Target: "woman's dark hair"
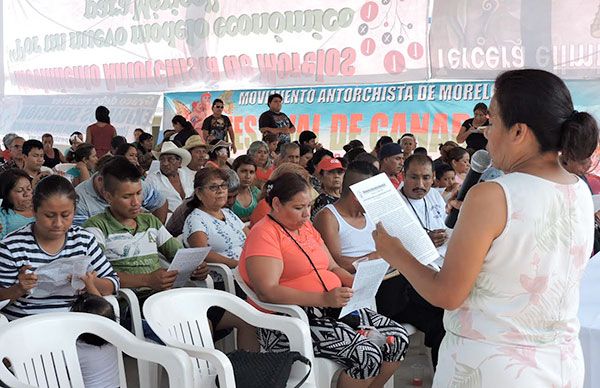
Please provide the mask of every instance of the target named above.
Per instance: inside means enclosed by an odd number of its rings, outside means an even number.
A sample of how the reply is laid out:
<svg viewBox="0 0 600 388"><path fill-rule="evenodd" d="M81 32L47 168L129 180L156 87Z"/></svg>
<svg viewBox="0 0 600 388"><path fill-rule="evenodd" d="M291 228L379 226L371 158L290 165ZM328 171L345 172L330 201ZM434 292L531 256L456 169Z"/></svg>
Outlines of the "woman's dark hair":
<svg viewBox="0 0 600 388"><path fill-rule="evenodd" d="M575 111L570 93L564 82L557 76L546 71L533 69L523 69L504 72L498 76L495 82L495 91L494 96L499 108L499 114L507 129L518 123L526 124L533 132L540 146L540 152L556 152L561 151L564 158L577 161L590 157L597 147L598 141L598 127L594 118L586 112L579 112Z"/></svg>
<svg viewBox="0 0 600 388"><path fill-rule="evenodd" d="M184 131L185 130L194 129L194 128L191 122L187 121L183 116L179 115L175 115L172 119L172 124L178 124L182 125Z"/></svg>
<svg viewBox="0 0 600 388"><path fill-rule="evenodd" d="M218 99L218 98L214 100L212 104L212 108L213 107L218 103L222 103L220 104L224 105L224 103L222 99Z"/></svg>
<svg viewBox="0 0 600 388"><path fill-rule="evenodd" d="M300 156L302 156L308 153L312 153L313 149L305 144L300 144L299 148L300 150Z"/></svg>
<svg viewBox="0 0 600 388"><path fill-rule="evenodd" d="M110 119L109 115L110 113L109 109L104 106L98 106L96 109L95 113L95 117L98 122L101 122L110 124Z"/></svg>
<svg viewBox="0 0 600 388"><path fill-rule="evenodd" d="M373 165L379 162L379 161L376 157L369 153L365 152L361 153L355 157L354 162L357 162L362 161L367 162Z"/></svg>
<svg viewBox="0 0 600 388"><path fill-rule="evenodd" d="M366 153L366 149L365 151L364 148L357 147L359 148L353 148L346 152L346 155L345 153L344 157L347 161L349 163L353 162L357 156L363 153Z"/></svg>
<svg viewBox="0 0 600 388"><path fill-rule="evenodd" d="M387 144L392 143L394 142L392 138L389 136L381 136L377 141L374 150L377 151L384 145Z"/></svg>
<svg viewBox="0 0 600 388"><path fill-rule="evenodd" d="M145 133L140 134L139 139L139 143L141 143L149 139L152 139L153 137L153 135L149 133L143 132Z"/></svg>
<svg viewBox="0 0 600 388"><path fill-rule="evenodd" d="M275 134L271 132L268 132L264 134L262 140L266 143L270 143L274 141L278 141L278 135Z"/></svg>
<svg viewBox="0 0 600 388"><path fill-rule="evenodd" d="M71 311L74 312L88 313L102 316L116 322L115 311L110 303L102 297L86 293L84 293L77 298L73 303L71 307ZM97 346L101 346L107 343L105 340L93 334L85 333L78 338L85 343Z"/></svg>
<svg viewBox="0 0 600 388"><path fill-rule="evenodd" d="M14 208L14 204L10 200L10 193L16 185L20 179L26 179L31 182L30 176L24 171L20 169L13 168L5 171L0 174L0 197L2 200L0 207L6 211Z"/></svg>
<svg viewBox="0 0 600 388"><path fill-rule="evenodd" d="M88 143L82 143L74 152L74 159L77 163L84 160L84 158L89 158L93 150L95 149L93 145Z"/></svg>
<svg viewBox="0 0 600 388"><path fill-rule="evenodd" d="M459 147L452 148L448 153L448 162L454 161L458 161L459 160L466 154L468 155L468 151L464 148L459 146Z"/></svg>
<svg viewBox="0 0 600 388"><path fill-rule="evenodd" d="M69 144L72 145L73 145L73 142L71 138L75 135L76 136L83 138L83 134L82 133L78 131L74 131L69 137Z"/></svg>
<svg viewBox="0 0 600 388"><path fill-rule="evenodd" d="M125 137L121 136L114 136L111 140L111 149L116 149L120 147L122 145L127 143L127 141Z"/></svg>
<svg viewBox="0 0 600 388"><path fill-rule="evenodd" d="M438 180L442 179L443 177L446 172L454 172L454 169L449 165L444 163L439 165L435 168L435 178Z"/></svg>
<svg viewBox="0 0 600 388"><path fill-rule="evenodd" d="M125 155L129 150L131 148L137 149L135 146L135 145L129 143L125 143L120 145L119 145L117 149L116 148L115 156L125 156Z"/></svg>
<svg viewBox="0 0 600 388"><path fill-rule="evenodd" d="M300 133L299 136L298 140L300 145L307 143L311 140L317 138L317 135L313 132L309 130L305 130Z"/></svg>
<svg viewBox="0 0 600 388"><path fill-rule="evenodd" d="M295 195L303 191L307 191L310 187L307 181L299 175L294 173L286 173L273 180L270 180L265 183L266 191L265 201L271 206L274 198L277 197L282 204L289 202Z"/></svg>
<svg viewBox="0 0 600 388"><path fill-rule="evenodd" d="M315 151L312 158L307 165L306 169L307 169L310 174L314 174L316 167L325 156L329 156L333 158L334 156L333 152L324 148L322 148Z"/></svg>
<svg viewBox="0 0 600 388"><path fill-rule="evenodd" d="M234 161L232 165L232 169L237 172L238 169L243 165L251 165L255 167L256 170L257 165L253 158L248 155L239 155Z"/></svg>
<svg viewBox="0 0 600 388"><path fill-rule="evenodd" d="M194 189L201 188L204 186L212 179L218 178L228 183L228 174L221 169L212 167L206 167L196 172L194 180ZM191 200L187 203L190 211L201 206L202 203L195 193L194 193Z"/></svg>
<svg viewBox="0 0 600 388"><path fill-rule="evenodd" d="M42 202L53 196L60 195L65 196L72 201L75 208L77 200L77 195L73 186L69 180L59 175L50 175L40 180L34 189L32 201L34 212L41 206Z"/></svg>
<svg viewBox="0 0 600 388"><path fill-rule="evenodd" d="M487 115L488 110L488 106L484 103L478 103L474 106L473 111L474 113L479 110L485 112Z"/></svg>

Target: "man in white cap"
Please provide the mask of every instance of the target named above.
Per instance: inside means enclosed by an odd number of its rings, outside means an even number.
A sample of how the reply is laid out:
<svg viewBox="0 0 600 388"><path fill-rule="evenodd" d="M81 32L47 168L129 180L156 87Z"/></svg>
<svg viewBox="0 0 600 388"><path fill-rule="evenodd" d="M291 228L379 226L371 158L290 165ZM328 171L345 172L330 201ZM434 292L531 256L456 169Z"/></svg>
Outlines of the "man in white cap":
<svg viewBox="0 0 600 388"><path fill-rule="evenodd" d="M167 198L169 212L172 213L182 202L187 197L193 194L194 190L194 176L181 168L187 166L191 160L191 155L187 150L180 148L174 143L170 141L165 141L162 145L160 152L152 151L155 157L160 163L160 170L149 174L146 181L158 190Z"/></svg>

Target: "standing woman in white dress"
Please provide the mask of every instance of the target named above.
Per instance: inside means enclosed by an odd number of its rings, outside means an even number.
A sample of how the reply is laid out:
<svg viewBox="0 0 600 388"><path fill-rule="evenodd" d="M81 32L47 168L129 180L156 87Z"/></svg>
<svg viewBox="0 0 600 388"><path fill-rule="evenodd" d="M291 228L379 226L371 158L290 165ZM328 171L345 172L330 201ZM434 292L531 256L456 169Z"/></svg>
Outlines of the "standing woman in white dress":
<svg viewBox="0 0 600 388"><path fill-rule="evenodd" d="M479 184L470 190L461 208L459 218L449 243L444 265L439 273L421 264L379 225L374 234L377 251L404 275L421 295L432 304L445 309L444 323L446 334L441 346L433 387L582 387L584 372L583 358L578 337L579 327L577 316L580 278L592 251L594 222L591 195L584 182L562 168L558 160L559 152L575 160L582 160L593 154L598 142L598 126L590 114L575 111L568 88L556 75L540 70L516 70L503 73L495 81L495 92L490 109L490 126L486 133L488 148L495 166L507 174L495 180Z"/></svg>

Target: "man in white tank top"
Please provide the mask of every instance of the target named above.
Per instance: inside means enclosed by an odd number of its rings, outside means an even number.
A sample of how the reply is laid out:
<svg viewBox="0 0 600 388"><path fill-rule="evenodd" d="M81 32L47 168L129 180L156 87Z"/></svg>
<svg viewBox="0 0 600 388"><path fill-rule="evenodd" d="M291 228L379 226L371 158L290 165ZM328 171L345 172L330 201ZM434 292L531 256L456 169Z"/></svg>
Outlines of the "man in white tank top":
<svg viewBox="0 0 600 388"><path fill-rule="evenodd" d="M352 192L350 186L378 174L377 169L369 162L358 161L350 163L347 169L343 180L341 196L339 200L333 204L327 206L316 215L313 224L320 234L336 262L342 267L354 274L355 269L352 263L360 259L367 258L371 259L381 257L376 253L372 233L375 227L371 221L364 215L364 211ZM437 355L441 341L445 333L442 322L443 310L433 306L420 297L401 274L383 281L376 298L378 312L399 322L411 324L421 331L425 333L425 345L431 348L433 366L437 365Z"/></svg>

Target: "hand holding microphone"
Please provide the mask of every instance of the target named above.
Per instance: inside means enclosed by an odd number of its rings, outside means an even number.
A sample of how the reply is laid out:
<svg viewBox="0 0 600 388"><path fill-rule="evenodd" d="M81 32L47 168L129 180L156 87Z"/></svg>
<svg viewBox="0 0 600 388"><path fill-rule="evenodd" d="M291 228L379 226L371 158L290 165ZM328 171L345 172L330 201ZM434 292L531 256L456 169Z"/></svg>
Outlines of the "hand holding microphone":
<svg viewBox="0 0 600 388"><path fill-rule="evenodd" d="M491 166L491 159L488 152L485 150L479 150L472 155L471 162L471 167L456 198L456 201L463 201L471 187L478 183L484 171ZM455 225L459 214L459 210L455 208L452 208L445 221L446 226L452 229Z"/></svg>

